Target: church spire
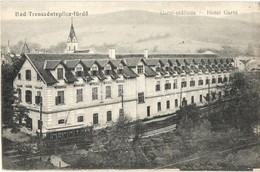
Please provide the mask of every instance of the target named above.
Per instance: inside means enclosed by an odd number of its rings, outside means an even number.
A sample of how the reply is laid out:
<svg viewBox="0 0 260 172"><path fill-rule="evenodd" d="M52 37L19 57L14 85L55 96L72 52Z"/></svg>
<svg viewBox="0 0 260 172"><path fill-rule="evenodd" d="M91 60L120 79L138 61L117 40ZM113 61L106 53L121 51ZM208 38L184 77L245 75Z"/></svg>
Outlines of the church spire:
<svg viewBox="0 0 260 172"><path fill-rule="evenodd" d="M73 24L73 18L71 18L71 26L68 40L67 42L77 42L77 39Z"/></svg>
<svg viewBox="0 0 260 172"><path fill-rule="evenodd" d="M74 28L73 23L73 18L71 18L71 25L69 34L67 42L67 52L72 53L77 50L78 50L78 42Z"/></svg>
<svg viewBox="0 0 260 172"><path fill-rule="evenodd" d="M21 54L30 53L30 50L28 45L26 41L26 38L22 49Z"/></svg>

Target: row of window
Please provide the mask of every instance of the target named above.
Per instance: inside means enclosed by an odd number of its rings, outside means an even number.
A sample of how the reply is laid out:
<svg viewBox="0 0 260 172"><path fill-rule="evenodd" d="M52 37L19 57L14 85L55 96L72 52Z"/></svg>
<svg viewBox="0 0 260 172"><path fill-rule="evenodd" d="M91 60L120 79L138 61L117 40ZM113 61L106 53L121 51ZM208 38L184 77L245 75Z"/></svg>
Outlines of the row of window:
<svg viewBox="0 0 260 172"><path fill-rule="evenodd" d="M161 89L160 81L157 81L155 86L155 90L158 91L162 90ZM227 77L224 77L222 81L222 78L218 78L218 83L225 83L229 80L228 79ZM165 86L165 90L171 89L171 83L170 85L169 80L166 80ZM187 81L183 80L181 83L182 88L187 87ZM174 78L173 89L177 89L177 79L175 79ZM194 87L196 84L195 80L191 80L190 83L190 87ZM204 84L204 81L201 79L198 80L198 85L200 86ZM212 78L212 84L215 84L216 82L216 78ZM208 85L210 82L210 80L208 79L205 80L206 85ZM232 80L231 76L230 78L230 82Z"/></svg>
<svg viewBox="0 0 260 172"><path fill-rule="evenodd" d="M98 113L94 113L93 116L93 124L99 124L99 115ZM112 120L112 111L107 111L106 114L106 118L107 122L113 121ZM77 122L84 122L84 116L78 116L77 118ZM59 119L58 122L58 124L65 124L66 122L66 120L64 119ZM119 115L122 115L122 109L119 110Z"/></svg>
<svg viewBox="0 0 260 172"><path fill-rule="evenodd" d="M31 70L26 70L25 73L25 78L27 81L31 81L32 77L31 74ZM40 81L41 79L40 75L38 73L37 75L37 81ZM19 80L23 79L21 77L21 73L18 73L18 80Z"/></svg>

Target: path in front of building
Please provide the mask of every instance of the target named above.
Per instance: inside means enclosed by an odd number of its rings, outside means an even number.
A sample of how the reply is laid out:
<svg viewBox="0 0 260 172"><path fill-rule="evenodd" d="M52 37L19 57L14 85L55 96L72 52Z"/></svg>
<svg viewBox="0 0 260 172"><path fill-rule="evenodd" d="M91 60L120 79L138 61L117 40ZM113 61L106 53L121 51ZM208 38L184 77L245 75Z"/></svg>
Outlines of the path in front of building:
<svg viewBox="0 0 260 172"><path fill-rule="evenodd" d="M53 155L49 158L51 158L51 163L55 166L61 168L67 167L70 166L70 165L66 163L62 160L60 156L54 155Z"/></svg>
<svg viewBox="0 0 260 172"><path fill-rule="evenodd" d="M145 124L158 121L164 120L171 117L176 116L176 114L172 114L174 115L164 116L166 117L160 117L156 118L143 122L143 124Z"/></svg>

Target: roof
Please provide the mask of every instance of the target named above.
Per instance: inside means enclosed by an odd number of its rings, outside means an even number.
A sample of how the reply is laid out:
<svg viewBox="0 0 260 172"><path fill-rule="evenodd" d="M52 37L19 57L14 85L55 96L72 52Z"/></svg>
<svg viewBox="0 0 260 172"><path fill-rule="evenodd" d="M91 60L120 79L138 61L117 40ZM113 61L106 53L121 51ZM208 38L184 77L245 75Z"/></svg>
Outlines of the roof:
<svg viewBox="0 0 260 172"><path fill-rule="evenodd" d="M162 58L161 60L161 57L159 61L163 64L163 66L167 65L168 61L168 59L166 59Z"/></svg>
<svg viewBox="0 0 260 172"><path fill-rule="evenodd" d="M21 54L30 53L30 50L28 45L26 41L25 41L22 49Z"/></svg>
<svg viewBox="0 0 260 172"><path fill-rule="evenodd" d="M197 67L193 66L190 67L193 72L195 73L199 73L200 71Z"/></svg>
<svg viewBox="0 0 260 172"><path fill-rule="evenodd" d="M144 74L148 77L156 76L157 74L151 67L147 66L145 66L145 73Z"/></svg>
<svg viewBox="0 0 260 172"><path fill-rule="evenodd" d="M74 37L77 41L77 39L76 34L73 26L73 22L71 25L69 36L68 41L73 42Z"/></svg>
<svg viewBox="0 0 260 172"><path fill-rule="evenodd" d="M69 68L71 69L76 67L76 65L81 61L78 59L74 60L66 60L65 63L68 67Z"/></svg>
<svg viewBox="0 0 260 172"><path fill-rule="evenodd" d="M251 60L239 60L244 64L245 64L249 62Z"/></svg>
<svg viewBox="0 0 260 172"><path fill-rule="evenodd" d="M127 78L134 78L138 76L132 69L126 66L124 66L124 71L123 76Z"/></svg>
<svg viewBox="0 0 260 172"><path fill-rule="evenodd" d="M50 70L52 70L56 68L59 63L60 65L61 61L62 60L49 60L45 61L45 63L44 68Z"/></svg>
<svg viewBox="0 0 260 172"><path fill-rule="evenodd" d="M110 61L113 66L116 67L119 65L122 60L116 59L111 59Z"/></svg>
<svg viewBox="0 0 260 172"><path fill-rule="evenodd" d="M82 63L88 68L90 68L95 62L95 60L94 59L91 59L87 60L82 60Z"/></svg>
<svg viewBox="0 0 260 172"><path fill-rule="evenodd" d="M98 59L100 60L96 60L97 64L101 67L105 67L109 61L109 59Z"/></svg>
<svg viewBox="0 0 260 172"><path fill-rule="evenodd" d="M148 66L155 66L159 63L159 59L145 59L145 63L146 62Z"/></svg>
<svg viewBox="0 0 260 172"><path fill-rule="evenodd" d="M127 65L127 66L132 67L136 67L142 58L127 58L126 57L125 62Z"/></svg>

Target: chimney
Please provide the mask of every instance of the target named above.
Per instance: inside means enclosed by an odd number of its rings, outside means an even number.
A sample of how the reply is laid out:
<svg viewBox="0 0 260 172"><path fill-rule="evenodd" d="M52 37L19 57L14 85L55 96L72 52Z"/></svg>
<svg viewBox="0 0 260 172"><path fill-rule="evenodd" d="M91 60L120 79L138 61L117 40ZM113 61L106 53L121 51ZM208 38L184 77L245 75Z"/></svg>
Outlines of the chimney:
<svg viewBox="0 0 260 172"><path fill-rule="evenodd" d="M146 48L144 51L144 58L146 58L147 60L148 56L148 50Z"/></svg>
<svg viewBox="0 0 260 172"><path fill-rule="evenodd" d="M110 48L109 51L109 56L111 59L115 59L115 49L114 48Z"/></svg>

